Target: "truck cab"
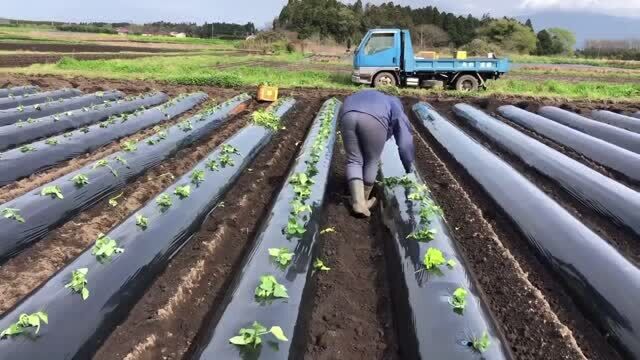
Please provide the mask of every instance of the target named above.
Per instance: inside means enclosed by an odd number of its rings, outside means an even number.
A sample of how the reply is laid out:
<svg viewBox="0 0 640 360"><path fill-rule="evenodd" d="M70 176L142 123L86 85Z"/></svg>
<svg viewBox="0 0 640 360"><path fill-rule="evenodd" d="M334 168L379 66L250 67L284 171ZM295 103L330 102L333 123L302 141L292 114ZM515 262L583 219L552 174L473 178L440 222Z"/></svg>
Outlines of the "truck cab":
<svg viewBox="0 0 640 360"><path fill-rule="evenodd" d="M395 29L374 29L368 31L354 52L352 82L374 86L388 85L403 86L426 87L435 81L441 81L445 87L463 91L473 91L486 86L486 81L490 79L496 79L509 71L510 65L508 58L498 59L494 57L472 58L467 59L453 58L428 59L415 56L409 30Z"/></svg>

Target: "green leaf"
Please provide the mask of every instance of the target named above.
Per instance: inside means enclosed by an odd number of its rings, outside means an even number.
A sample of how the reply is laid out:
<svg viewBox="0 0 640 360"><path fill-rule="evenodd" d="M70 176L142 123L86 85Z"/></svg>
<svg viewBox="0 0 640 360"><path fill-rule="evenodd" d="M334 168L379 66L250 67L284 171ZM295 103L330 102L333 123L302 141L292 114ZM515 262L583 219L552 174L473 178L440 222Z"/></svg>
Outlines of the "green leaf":
<svg viewBox="0 0 640 360"><path fill-rule="evenodd" d="M94 247L92 249L92 253L99 261L103 262L111 259L114 254L125 252L123 248L118 247L116 240L112 239L101 233L97 237Z"/></svg>
<svg viewBox="0 0 640 360"><path fill-rule="evenodd" d="M190 185L184 185L182 186L177 186L174 191L174 194L178 196L180 199L184 199L190 196L190 192L191 188Z"/></svg>
<svg viewBox="0 0 640 360"><path fill-rule="evenodd" d="M436 234L436 230L434 229L424 228L420 230L413 233L406 237L409 239L413 239L422 242L426 242L430 241L434 239Z"/></svg>
<svg viewBox="0 0 640 360"><path fill-rule="evenodd" d="M190 176L191 182L193 184L197 186L203 182L205 178L205 171L200 169L193 171Z"/></svg>
<svg viewBox="0 0 640 360"><path fill-rule="evenodd" d="M269 248L268 251L270 256L275 258L276 262L283 266L287 266L292 260L294 255L293 251L292 253L288 248L282 247L284 248Z"/></svg>
<svg viewBox="0 0 640 360"><path fill-rule="evenodd" d="M85 185L89 184L89 180L87 175L83 174L78 174L71 178L71 180L78 188L82 188Z"/></svg>
<svg viewBox="0 0 640 360"><path fill-rule="evenodd" d="M19 148L19 150L23 153L34 152L38 150L32 145L24 145Z"/></svg>
<svg viewBox="0 0 640 360"><path fill-rule="evenodd" d="M255 124L266 128L271 130L276 131L280 128L280 119L273 111L261 109L256 111L252 115L252 119Z"/></svg>
<svg viewBox="0 0 640 360"><path fill-rule="evenodd" d="M54 146L58 144L59 143L57 139L53 138L52 138L45 140L45 144Z"/></svg>
<svg viewBox="0 0 640 360"><path fill-rule="evenodd" d="M466 305L466 302L467 292L464 288L457 288L453 293L451 298L450 303L453 306L454 310L457 310L461 312L465 309Z"/></svg>
<svg viewBox="0 0 640 360"><path fill-rule="evenodd" d="M86 300L89 296L89 291L86 287L82 289L81 295L83 300Z"/></svg>
<svg viewBox="0 0 640 360"><path fill-rule="evenodd" d="M256 288L255 292L255 296L262 299L279 298L287 298L289 297L285 286L278 283L277 279L272 275L265 275L260 277L260 284Z"/></svg>
<svg viewBox="0 0 640 360"><path fill-rule="evenodd" d="M137 150L137 142L133 140L129 140L121 144L122 151L123 150L127 152L133 152Z"/></svg>
<svg viewBox="0 0 640 360"><path fill-rule="evenodd" d="M318 271L327 271L331 270L330 268L326 266L322 260L318 258L317 257L313 264L313 268Z"/></svg>
<svg viewBox="0 0 640 360"><path fill-rule="evenodd" d="M221 152L224 154L235 155L239 155L240 153L238 149L233 146L229 144L222 144L221 148Z"/></svg>
<svg viewBox="0 0 640 360"><path fill-rule="evenodd" d="M136 215L136 225L143 229L144 230L146 230L148 226L148 218L142 215Z"/></svg>
<svg viewBox="0 0 640 360"><path fill-rule="evenodd" d="M19 209L9 208L4 208L6 209L2 209L2 214L4 218L10 219L23 223L25 222L24 218L20 215L19 211L21 211Z"/></svg>
<svg viewBox="0 0 640 360"><path fill-rule="evenodd" d="M41 196L50 196L53 198L64 199L60 186L56 185L54 186L50 186L44 187L41 191Z"/></svg>
<svg viewBox="0 0 640 360"><path fill-rule="evenodd" d="M70 282L65 285L65 288L70 288L73 292L81 294L84 301L89 296L89 292L87 288L87 281L86 276L88 272L88 268L80 268L72 272L72 278Z"/></svg>
<svg viewBox="0 0 640 360"><path fill-rule="evenodd" d="M320 234L335 233L336 231L334 227L328 227L330 228L326 228L320 231Z"/></svg>
<svg viewBox="0 0 640 360"><path fill-rule="evenodd" d="M270 330L270 331L274 336L277 339L281 341L288 341L287 337L285 336L283 331L281 327L277 326L272 326Z"/></svg>
<svg viewBox="0 0 640 360"><path fill-rule="evenodd" d="M478 352L482 353L486 351L489 347L490 345L490 340L487 331L485 330L480 338L477 338L473 339L472 343L472 347Z"/></svg>
<svg viewBox="0 0 640 360"><path fill-rule="evenodd" d="M235 336L229 339L229 340L231 344L243 346L244 345L248 345L250 340L249 338L245 338L244 336Z"/></svg>
<svg viewBox="0 0 640 360"><path fill-rule="evenodd" d="M208 161L205 166L211 171L218 171L219 169L219 165L217 161L218 160L212 159Z"/></svg>
<svg viewBox="0 0 640 360"><path fill-rule="evenodd" d="M123 196L123 192L122 192L116 196L111 198L108 200L108 204L112 207L117 207L118 205L118 199Z"/></svg>
<svg viewBox="0 0 640 360"><path fill-rule="evenodd" d="M431 247L427 249L423 262L427 270L435 269L444 264L445 264L446 260L442 252L438 249Z"/></svg>
<svg viewBox="0 0 640 360"><path fill-rule="evenodd" d="M171 199L170 195L163 193L157 197L156 202L161 208L162 213L163 212L167 210L171 207L172 203L172 199Z"/></svg>

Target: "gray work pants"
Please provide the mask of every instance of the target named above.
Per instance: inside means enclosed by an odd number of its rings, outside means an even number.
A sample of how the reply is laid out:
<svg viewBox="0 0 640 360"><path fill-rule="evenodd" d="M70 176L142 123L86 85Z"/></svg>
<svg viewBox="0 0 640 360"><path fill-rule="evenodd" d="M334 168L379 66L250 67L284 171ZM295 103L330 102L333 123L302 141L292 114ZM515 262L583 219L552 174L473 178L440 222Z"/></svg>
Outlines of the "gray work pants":
<svg viewBox="0 0 640 360"><path fill-rule="evenodd" d="M387 139L387 129L375 118L367 114L353 111L344 114L340 121L341 132L347 159L346 172L347 180L360 179L368 186L373 185L377 175L380 157Z"/></svg>

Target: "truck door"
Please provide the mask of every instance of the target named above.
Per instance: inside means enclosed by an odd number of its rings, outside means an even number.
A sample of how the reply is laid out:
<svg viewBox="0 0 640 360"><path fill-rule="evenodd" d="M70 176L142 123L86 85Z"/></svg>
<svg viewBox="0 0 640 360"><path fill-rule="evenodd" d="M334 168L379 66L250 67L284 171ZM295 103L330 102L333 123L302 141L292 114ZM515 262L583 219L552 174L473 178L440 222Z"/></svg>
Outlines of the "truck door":
<svg viewBox="0 0 640 360"><path fill-rule="evenodd" d="M369 38L364 41L358 52L358 63L361 68L378 68L395 69L399 68L400 54L400 40L398 31L390 31L386 32L371 32Z"/></svg>

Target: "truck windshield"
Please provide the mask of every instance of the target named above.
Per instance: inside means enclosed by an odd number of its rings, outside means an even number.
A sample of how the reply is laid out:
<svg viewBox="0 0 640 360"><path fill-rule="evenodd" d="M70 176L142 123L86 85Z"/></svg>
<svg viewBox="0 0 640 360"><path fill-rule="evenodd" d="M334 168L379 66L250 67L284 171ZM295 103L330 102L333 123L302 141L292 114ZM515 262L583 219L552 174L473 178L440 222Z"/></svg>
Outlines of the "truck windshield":
<svg viewBox="0 0 640 360"><path fill-rule="evenodd" d="M365 55L369 55L393 48L394 44L394 33L373 33L364 48Z"/></svg>

